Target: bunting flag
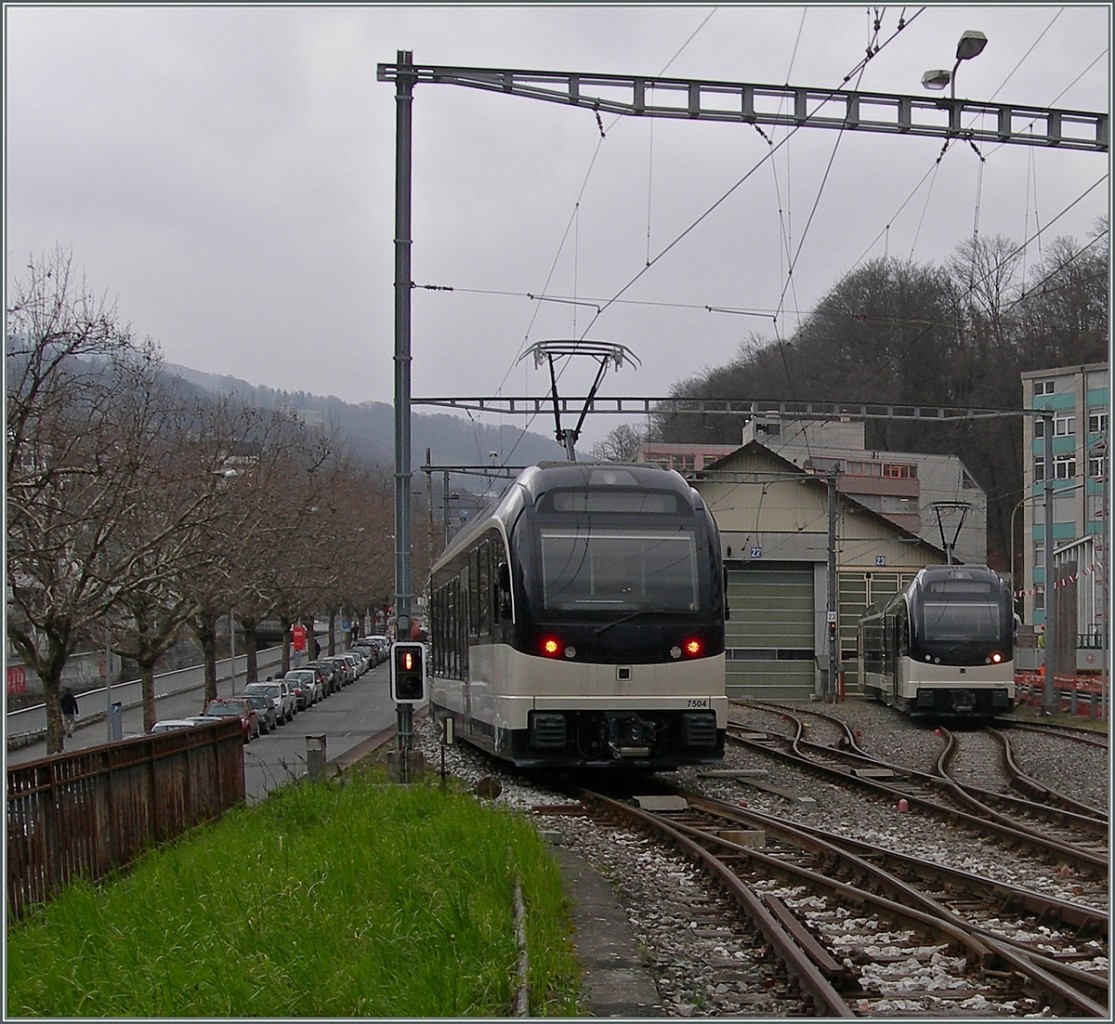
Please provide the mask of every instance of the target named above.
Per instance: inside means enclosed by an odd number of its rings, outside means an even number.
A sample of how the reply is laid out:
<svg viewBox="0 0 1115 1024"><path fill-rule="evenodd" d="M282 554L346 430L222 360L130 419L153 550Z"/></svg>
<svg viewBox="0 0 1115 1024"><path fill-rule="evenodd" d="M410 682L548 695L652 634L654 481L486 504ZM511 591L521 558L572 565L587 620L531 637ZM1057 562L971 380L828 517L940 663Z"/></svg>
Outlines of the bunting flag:
<svg viewBox="0 0 1115 1024"><path fill-rule="evenodd" d="M1080 577L1096 576L1102 578L1102 563L1098 560L1094 560L1090 565L1079 568L1075 573L1054 579L1053 584L1055 591L1079 581ZM1015 590L1013 596L1017 599L1041 593L1041 587L1034 587Z"/></svg>

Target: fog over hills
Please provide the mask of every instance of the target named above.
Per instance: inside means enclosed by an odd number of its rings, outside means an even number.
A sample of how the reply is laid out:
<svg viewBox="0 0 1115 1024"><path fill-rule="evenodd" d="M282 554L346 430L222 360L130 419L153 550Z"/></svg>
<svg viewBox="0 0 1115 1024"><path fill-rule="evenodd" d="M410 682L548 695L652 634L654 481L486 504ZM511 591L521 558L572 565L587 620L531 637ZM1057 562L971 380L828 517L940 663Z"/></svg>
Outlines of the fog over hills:
<svg viewBox="0 0 1115 1024"><path fill-rule="evenodd" d="M296 410L307 424L334 425L350 446L354 457L369 464L377 464L392 472L394 463L394 410L392 405L380 402L348 403L332 396L324 397L301 392L288 392L251 384L238 378L207 373L168 363L166 371L205 391L233 395L262 408L284 407ZM426 450L430 450L430 464L447 466L470 465L524 466L547 460L560 460L565 457L564 450L551 435L524 431L518 426L493 427L472 422L462 416L440 413L432 414L411 410L412 468L416 473L426 462ZM499 453L496 459L490 459L490 452Z"/></svg>

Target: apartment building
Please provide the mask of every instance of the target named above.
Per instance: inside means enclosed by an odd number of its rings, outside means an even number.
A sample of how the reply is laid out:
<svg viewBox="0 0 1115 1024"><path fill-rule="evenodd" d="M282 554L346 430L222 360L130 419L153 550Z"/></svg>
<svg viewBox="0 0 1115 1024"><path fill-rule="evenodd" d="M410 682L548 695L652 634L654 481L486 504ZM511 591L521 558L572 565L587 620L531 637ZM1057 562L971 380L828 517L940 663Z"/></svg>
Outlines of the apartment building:
<svg viewBox="0 0 1115 1024"><path fill-rule="evenodd" d="M1021 600L1023 621L1041 631L1048 619L1050 586L1045 577L1046 542L1053 543L1054 576L1052 586L1056 632L1069 645L1072 637L1086 668L1089 651L1094 650L1093 661L1101 660L1107 628L1108 581L1106 576L1109 500L1108 414L1110 403L1108 363L1046 369L1022 374L1024 408L1047 414L1025 416L1023 445L1025 454L1024 494L1013 511L1023 517L1021 549L1013 554L1015 590ZM1051 480L1053 496L1052 538L1045 537L1045 489ZM1046 465L1046 429L1052 430L1052 464Z"/></svg>

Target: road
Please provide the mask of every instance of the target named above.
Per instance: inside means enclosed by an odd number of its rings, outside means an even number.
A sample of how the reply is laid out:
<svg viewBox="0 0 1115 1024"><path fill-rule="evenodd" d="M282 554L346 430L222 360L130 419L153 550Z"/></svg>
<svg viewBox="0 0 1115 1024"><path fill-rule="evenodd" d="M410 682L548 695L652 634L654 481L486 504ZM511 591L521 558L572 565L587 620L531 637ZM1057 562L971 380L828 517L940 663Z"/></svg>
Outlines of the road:
<svg viewBox="0 0 1115 1024"><path fill-rule="evenodd" d="M389 695L388 664L384 664L364 674L360 679L297 715L293 722L281 726L269 735L260 737L244 747L246 796L249 804L263 800L271 789L303 776L307 769L307 736L325 738L325 760L333 761L397 724L396 708ZM165 719L200 713L201 691L195 690L164 695L156 700L157 718ZM108 729L102 719L79 727L65 742L67 751L104 745ZM7 753L7 765L20 764L47 757L45 740ZM124 708L122 715L124 738L143 733L142 708Z"/></svg>

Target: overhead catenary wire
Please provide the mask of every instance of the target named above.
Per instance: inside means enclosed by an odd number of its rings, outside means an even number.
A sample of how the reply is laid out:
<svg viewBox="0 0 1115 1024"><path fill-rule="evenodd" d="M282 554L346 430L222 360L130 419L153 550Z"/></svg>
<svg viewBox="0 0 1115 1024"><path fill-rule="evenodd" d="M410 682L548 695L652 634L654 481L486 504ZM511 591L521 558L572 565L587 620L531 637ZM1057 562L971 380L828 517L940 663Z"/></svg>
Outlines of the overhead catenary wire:
<svg viewBox="0 0 1115 1024"><path fill-rule="evenodd" d="M780 299L779 306L773 313L747 310L736 310L728 308L718 308L707 304L699 308L703 308L710 312L719 312L746 315L770 316L777 332L779 327L779 317L790 311L785 304L785 300L788 288L795 288L794 276L793 278L792 270L787 273L786 286ZM632 300L625 300L621 297L626 290L630 287L634 279L621 289L606 299L600 300L594 311L594 315L590 319L588 326L582 331L576 332L585 337L588 332L599 319L602 314L613 304L621 302L627 302ZM662 260L669 250L687 233L694 228L697 224L711 213L723 200L726 196L722 197L688 228L672 242L655 256L649 259L648 263L648 267ZM650 255L649 241L651 234L651 218L652 212L651 195L648 187L648 224L647 228L648 242L647 254ZM574 322L576 322L578 315L577 311L580 304L587 302L579 296L579 284L575 289L573 300L574 304ZM792 233L784 223L783 232L784 238L788 239L786 246L787 253L793 247L793 237ZM570 223L574 229L574 238L576 238L576 229L579 225L578 219L580 210L578 208L570 219ZM973 212L975 226L974 233L978 233L978 201L977 205ZM554 296L544 295L540 297L540 301L561 301L558 297ZM676 308L698 308L694 305L684 304L661 304L672 306ZM591 165L590 170L582 186L581 196L583 196L591 174ZM798 245L795 251L797 255L801 253L805 238L799 240ZM1038 232L1036 236L1030 236L1031 238L1036 237L1040 239L1046 226ZM607 134L601 125L602 137L600 141L603 142L603 137ZM622 115L617 115L612 124L619 120ZM733 188L734 189L746 179L741 179ZM862 60L859 66L862 69L866 62ZM652 144L651 154L653 157L653 139ZM801 313L796 308L792 312ZM560 256L555 258L555 265ZM635 278L641 277L642 271ZM595 155L594 153L593 164L595 164ZM563 239L563 245L564 245L567 239ZM886 233L887 228L884 228L884 233ZM600 151L598 145L597 154ZM537 316L537 308L534 315ZM532 317L532 325L534 321L534 317ZM847 81L848 76L844 79ZM982 191L982 183L980 187Z"/></svg>

